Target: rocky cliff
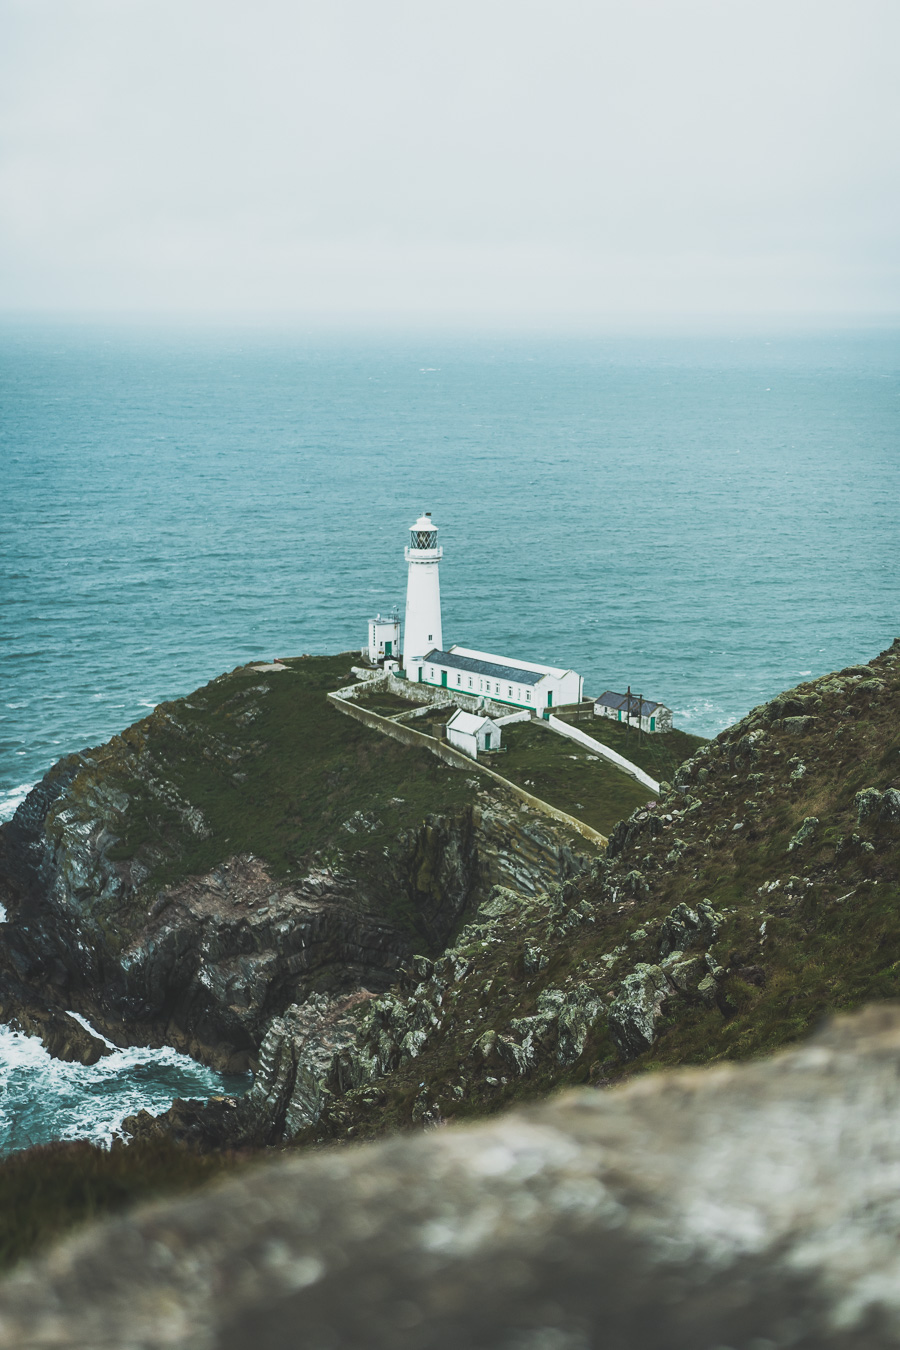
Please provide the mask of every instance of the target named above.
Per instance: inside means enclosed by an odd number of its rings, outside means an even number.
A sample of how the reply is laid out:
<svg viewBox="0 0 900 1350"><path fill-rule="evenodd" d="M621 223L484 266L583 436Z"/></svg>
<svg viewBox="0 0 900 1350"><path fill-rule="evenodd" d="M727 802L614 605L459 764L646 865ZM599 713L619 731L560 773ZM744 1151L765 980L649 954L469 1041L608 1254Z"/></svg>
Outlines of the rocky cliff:
<svg viewBox="0 0 900 1350"><path fill-rule="evenodd" d="M254 1053L259 1071L245 1100L175 1104L165 1118L135 1118L133 1132L149 1146L161 1133L202 1146L291 1144L365 1138L486 1115L570 1083L606 1087L651 1069L756 1057L805 1036L825 1014L897 995L900 962L900 642L870 662L806 683L755 710L684 763L659 797L617 825L605 856L596 856L482 784L348 722L327 732L366 740L321 742L294 782L256 780L243 816L178 776L184 743L143 731L160 766L167 763L183 806L144 830L111 814L87 828L85 788L99 775L116 785L100 751L53 798L117 876L131 868L121 927L100 951L105 965L81 964L78 943L104 915L103 887L66 888L53 881L70 855L58 849L58 809L39 796L3 839L13 936L6 949L27 985L29 958L62 989L66 1007L92 1008L83 970L100 970L104 1029L159 1034L209 1053L214 1028L229 1028L212 1049L225 1057ZM210 687L226 712L253 672ZM208 856L227 841L241 847L217 863ZM146 1003L131 1007L122 997L137 987ZM253 744L235 737L252 768ZM237 708L264 707L274 691ZM254 994L242 1005L235 992L244 983ZM193 808L204 816L200 834L190 822ZM53 775L39 792L55 792Z"/></svg>
<svg viewBox="0 0 900 1350"><path fill-rule="evenodd" d="M900 729L900 647L896 644L874 661L798 687L759 708L684 763L657 803L637 811L614 830L606 856L535 894L497 884L438 959L421 952L403 963L389 992L347 1004L296 1007L268 1029L255 1087L237 1113L211 1123L199 1105L177 1104L164 1124L179 1137L203 1143L254 1138L308 1140L372 1136L398 1126L423 1126L490 1112L516 1099L537 1097L565 1083L607 1084L651 1067L751 1056L794 1040L829 1012L900 992Z"/></svg>
<svg viewBox="0 0 900 1350"><path fill-rule="evenodd" d="M212 1191L152 1207L86 1232L0 1285L0 1347L163 1350L282 1350L290 1345L336 1350L640 1350L887 1350L900 1342L900 1261L896 1239L900 1168L900 1012L885 1005L839 1021L809 1043L756 1063L652 1074L610 1092L582 1090L492 1121L354 1148L306 1153L252 1169Z"/></svg>
<svg viewBox="0 0 900 1350"><path fill-rule="evenodd" d="M0 1016L41 1034L53 1052L90 1061L107 1049L68 1014L74 1008L117 1043L169 1043L217 1066L237 1069L253 1063L272 1020L312 998L384 991L416 949L439 954L465 914L501 883L531 895L587 866L581 837L555 826L500 790L483 792L479 781L348 721L328 705L324 692L347 676L347 658L301 660L270 671L243 667L186 699L166 705L107 745L64 760L38 785L0 835L0 897L9 919L0 930Z"/></svg>

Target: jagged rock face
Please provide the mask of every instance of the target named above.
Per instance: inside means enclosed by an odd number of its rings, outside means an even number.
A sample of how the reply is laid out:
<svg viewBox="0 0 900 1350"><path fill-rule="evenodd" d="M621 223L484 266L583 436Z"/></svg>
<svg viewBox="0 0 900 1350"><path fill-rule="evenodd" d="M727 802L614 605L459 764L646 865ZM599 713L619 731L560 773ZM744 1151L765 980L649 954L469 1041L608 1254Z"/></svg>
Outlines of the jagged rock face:
<svg viewBox="0 0 900 1350"><path fill-rule="evenodd" d="M376 988L386 988L408 951L408 937L361 907L353 878L319 867L289 886L275 883L260 859L232 858L206 877L191 879L165 892L153 908L148 926L121 954L122 977L113 997L145 1026L158 1025L158 1035L202 1056L212 1047L234 1065L243 1051L255 1050L271 1017L310 996L315 989L347 990L367 980Z"/></svg>
<svg viewBox="0 0 900 1350"><path fill-rule="evenodd" d="M620 1350L762 1350L887 1350L900 1342L900 1258L894 1237L900 1193L900 1010L884 1006L838 1022L815 1040L767 1061L648 1076L614 1092L579 1091L472 1128L436 1130L354 1150L333 1150L270 1164L196 1198L174 1201L107 1223L13 1274L0 1288L0 1347L117 1350L122 1346L276 1350L296 1344L340 1350L589 1350L600 1345Z"/></svg>
<svg viewBox="0 0 900 1350"><path fill-rule="evenodd" d="M859 825L863 825L868 822L893 825L900 823L900 790L889 788L881 792L874 788L869 788L857 793L856 798Z"/></svg>
<svg viewBox="0 0 900 1350"><path fill-rule="evenodd" d="M373 996L362 990L347 998L332 999L315 994L302 1005L293 1005L269 1025L260 1050L258 1071L251 1091L240 1104L247 1120L247 1136L268 1143L290 1138L318 1122L322 1114L326 1098L335 1087L341 1088L339 1070L342 1053L356 1047L359 1019L353 1015ZM357 1074L352 1085L357 1086L365 1079Z"/></svg>
<svg viewBox="0 0 900 1350"><path fill-rule="evenodd" d="M625 1059L633 1058L649 1048L655 1039L655 1027L663 1004L673 991L664 971L658 966L639 962L633 971L623 979L619 992L610 1008L609 1019L610 1032L617 1048Z"/></svg>
<svg viewBox="0 0 900 1350"><path fill-rule="evenodd" d="M318 991L347 995L360 986L383 992L422 939L439 951L464 912L500 882L531 896L554 880L577 872L587 864L549 820L489 801L446 816L428 815L417 829L401 832L377 873L357 873L351 852L339 866L315 865L289 882L274 879L264 861L251 855L231 857L203 876L189 877L153 895L141 891L146 869L140 860L117 861L110 857L115 821L124 809L120 790L94 773L73 807L65 794L79 771L79 757L71 758L40 783L0 835L0 882L10 915L2 954L8 969L0 1010L5 1019L44 1034L48 1047L87 1061L105 1050L100 1040L82 1043L64 1009L77 1007L119 1042L168 1043L213 1064L240 1070L250 1064L272 1018ZM419 919L420 936L386 917L398 896Z"/></svg>
<svg viewBox="0 0 900 1350"><path fill-rule="evenodd" d="M822 679L754 711L680 767L674 785L615 829L606 859L525 904L515 892L498 889L447 953L443 976L404 969L384 1015L372 1078L326 1098L315 1138L375 1135L391 1124L449 1120L567 1082L612 1082L651 1063L698 1062L755 1054L819 1021L823 1009L895 992L900 946L896 917L900 896L895 803L900 797L900 643L867 666ZM578 1035L567 1042L562 1031L569 1015L578 1021ZM790 717L816 717L801 731Z"/></svg>
<svg viewBox="0 0 900 1350"><path fill-rule="evenodd" d="M664 958L675 952L697 945L709 946L715 939L721 925L721 918L707 902L701 902L695 911L683 903L676 906L662 923L659 939L659 956Z"/></svg>

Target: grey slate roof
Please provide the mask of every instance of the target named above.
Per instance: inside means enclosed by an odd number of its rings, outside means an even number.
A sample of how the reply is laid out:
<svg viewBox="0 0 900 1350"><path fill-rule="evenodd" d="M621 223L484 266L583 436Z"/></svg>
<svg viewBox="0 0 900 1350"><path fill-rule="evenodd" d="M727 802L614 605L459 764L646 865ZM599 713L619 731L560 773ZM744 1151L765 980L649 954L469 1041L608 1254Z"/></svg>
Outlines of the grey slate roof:
<svg viewBox="0 0 900 1350"><path fill-rule="evenodd" d="M638 716L640 711L645 716L650 715L660 708L665 708L663 704L645 699L641 700L632 694L630 711L632 716ZM617 710L624 710L627 702L627 695L621 694L611 691L606 691L596 699L595 703Z"/></svg>
<svg viewBox="0 0 900 1350"><path fill-rule="evenodd" d="M543 674L463 656L433 648L423 659L430 664L439 665L464 672L484 675L497 680L503 680L509 683L528 686L534 686L544 678Z"/></svg>

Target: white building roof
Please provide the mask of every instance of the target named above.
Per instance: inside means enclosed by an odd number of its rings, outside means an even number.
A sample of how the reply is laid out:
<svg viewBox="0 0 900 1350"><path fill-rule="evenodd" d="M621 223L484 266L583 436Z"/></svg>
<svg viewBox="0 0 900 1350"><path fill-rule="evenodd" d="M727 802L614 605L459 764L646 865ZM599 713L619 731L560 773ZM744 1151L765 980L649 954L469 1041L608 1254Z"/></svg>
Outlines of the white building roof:
<svg viewBox="0 0 900 1350"><path fill-rule="evenodd" d="M550 675L556 678L561 678L570 672L565 669L532 662L525 662L510 658L453 645L449 650L449 654L505 667L526 672L530 672L541 676Z"/></svg>
<svg viewBox="0 0 900 1350"><path fill-rule="evenodd" d="M447 725L457 731L468 734L476 734L486 723L492 725L492 720L485 716L473 714L459 709L450 719Z"/></svg>
<svg viewBox="0 0 900 1350"><path fill-rule="evenodd" d="M433 648L423 659L429 663L468 673L485 675L496 680L506 680L525 685L536 685L545 677L542 673L525 669L520 666L514 667L506 663L499 665L497 661L462 655L460 650L443 651Z"/></svg>

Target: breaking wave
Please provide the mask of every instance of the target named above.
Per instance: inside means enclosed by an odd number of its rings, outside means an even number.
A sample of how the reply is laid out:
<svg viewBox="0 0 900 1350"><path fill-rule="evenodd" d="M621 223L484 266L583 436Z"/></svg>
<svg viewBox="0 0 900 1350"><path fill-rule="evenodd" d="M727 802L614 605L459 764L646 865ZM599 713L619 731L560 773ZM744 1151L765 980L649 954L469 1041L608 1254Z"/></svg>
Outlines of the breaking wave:
<svg viewBox="0 0 900 1350"><path fill-rule="evenodd" d="M56 1140L86 1139L107 1148L115 1137L123 1137L122 1119L143 1109L155 1114L165 1111L176 1097L203 1098L218 1094L242 1095L250 1085L251 1075L221 1074L168 1047L160 1049L137 1048L117 1049L91 1066L59 1061L48 1053L38 1038L0 1026L0 1155Z"/></svg>

